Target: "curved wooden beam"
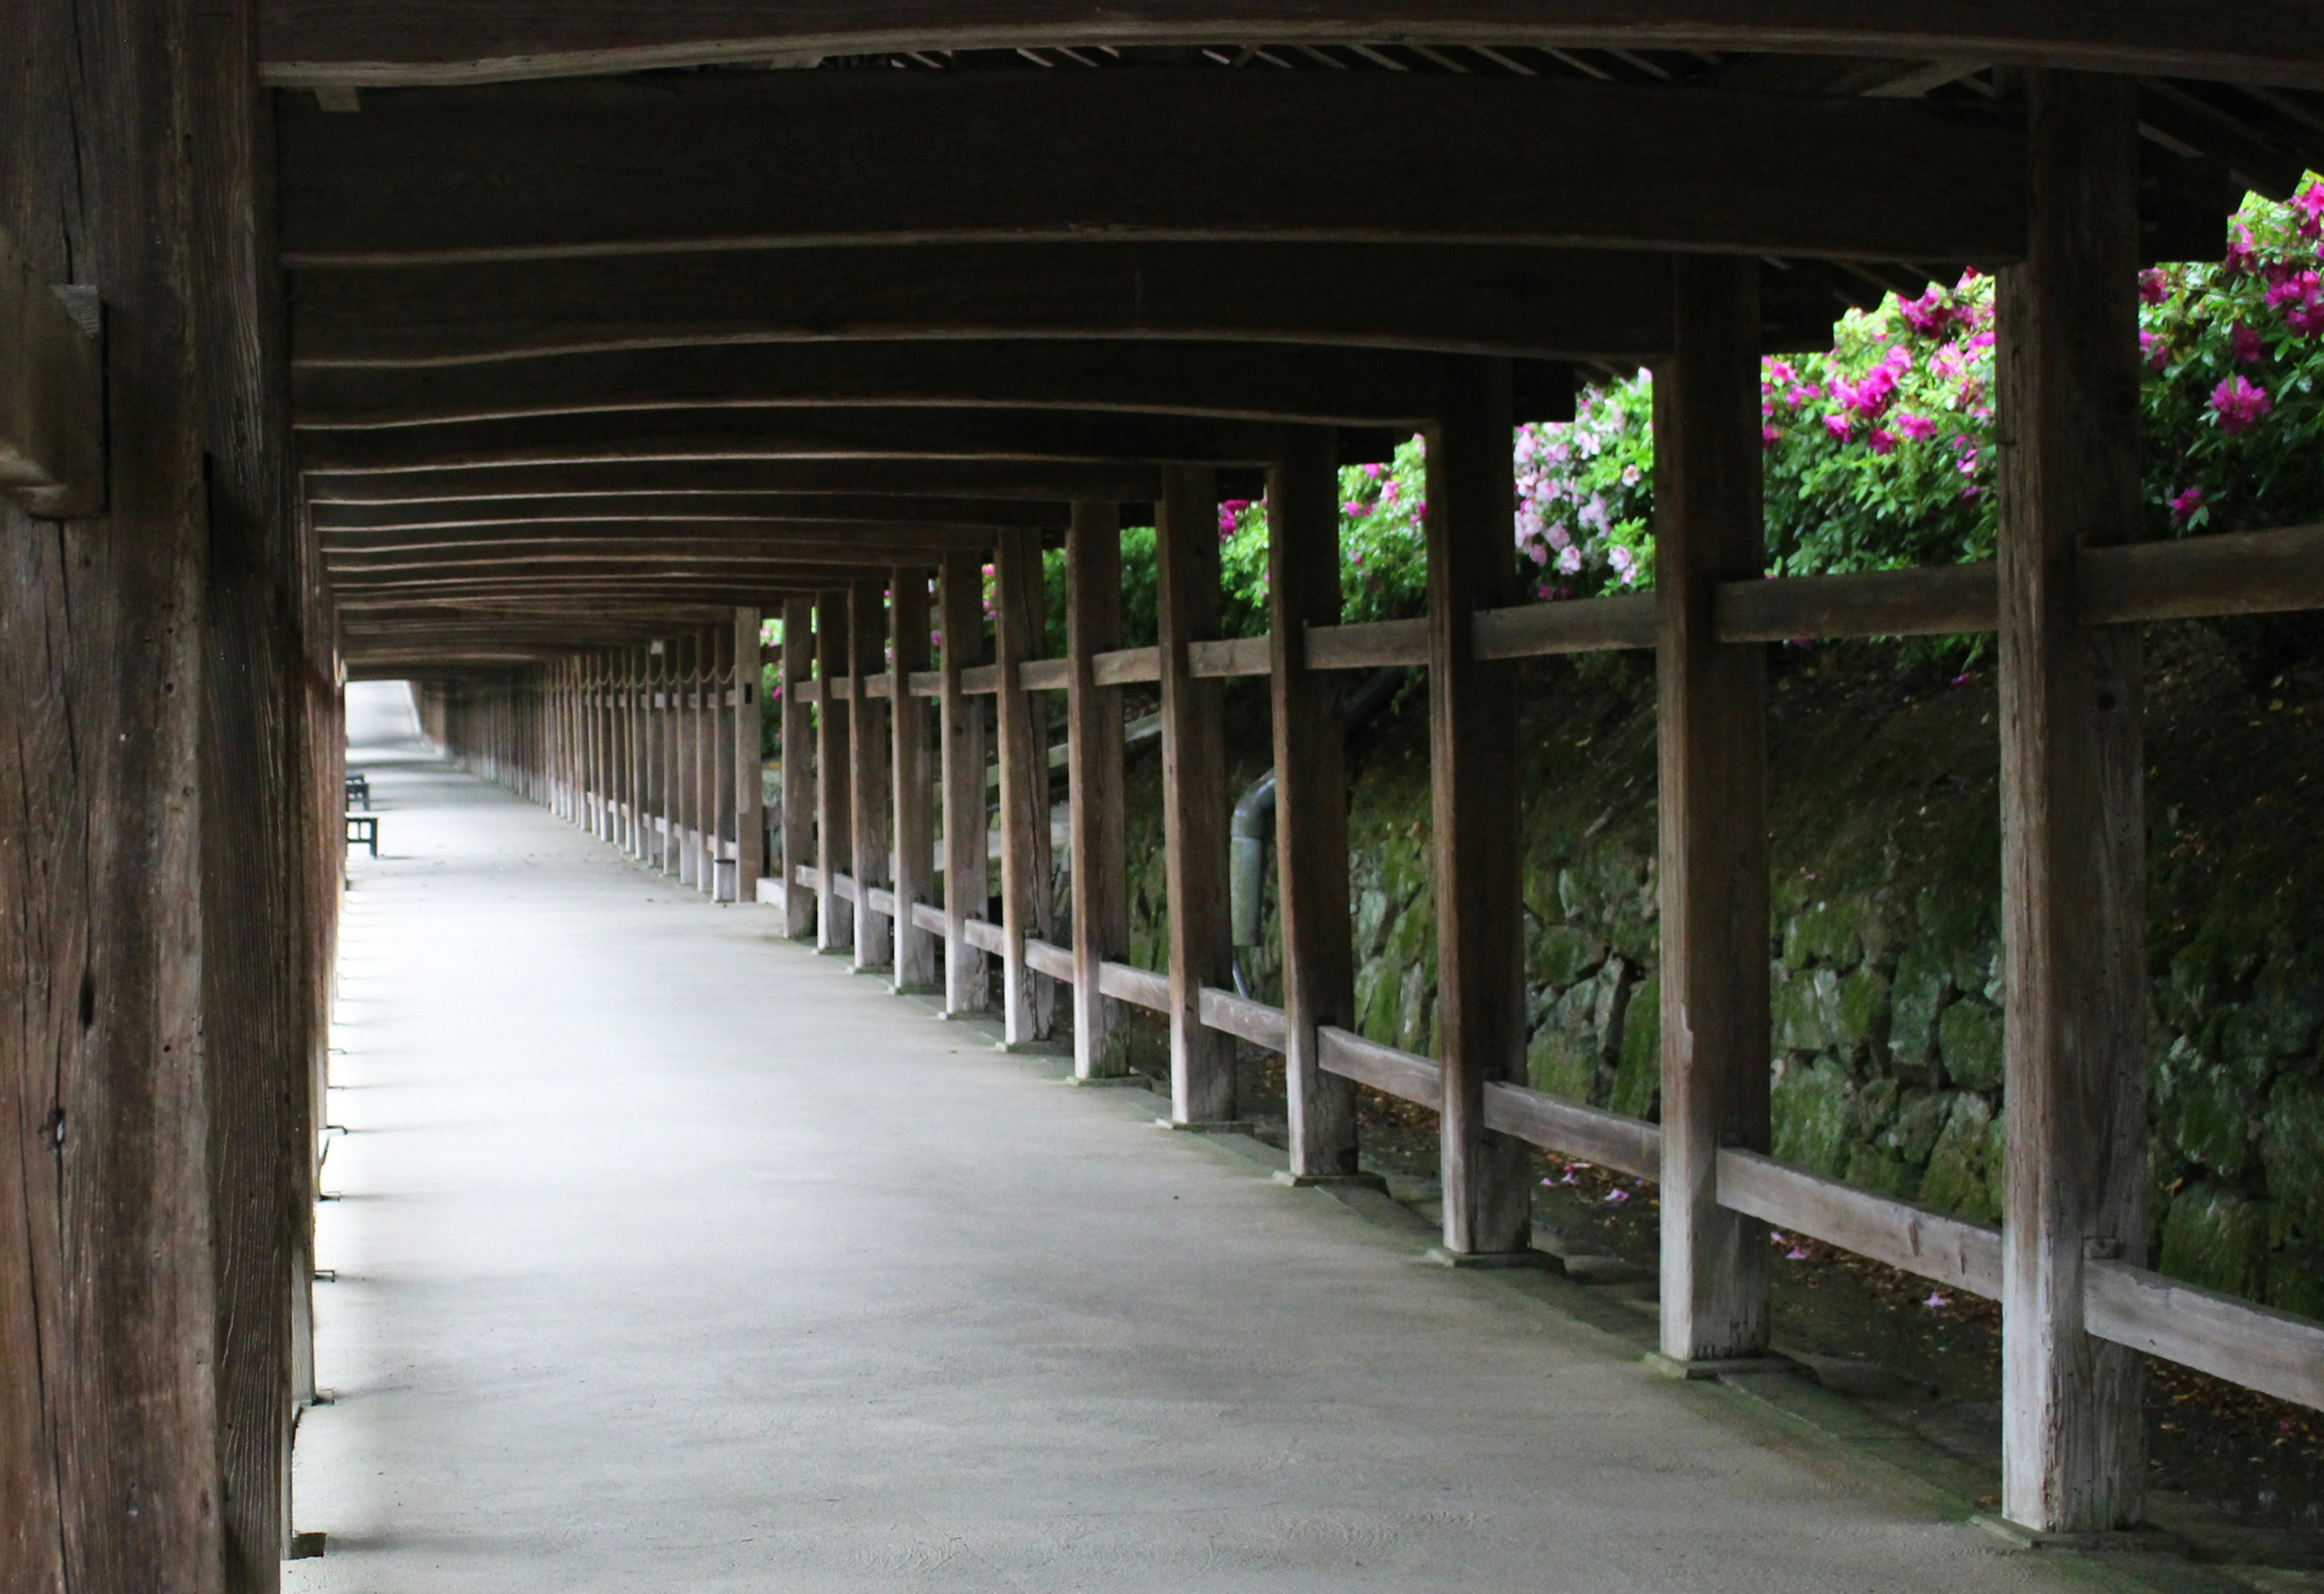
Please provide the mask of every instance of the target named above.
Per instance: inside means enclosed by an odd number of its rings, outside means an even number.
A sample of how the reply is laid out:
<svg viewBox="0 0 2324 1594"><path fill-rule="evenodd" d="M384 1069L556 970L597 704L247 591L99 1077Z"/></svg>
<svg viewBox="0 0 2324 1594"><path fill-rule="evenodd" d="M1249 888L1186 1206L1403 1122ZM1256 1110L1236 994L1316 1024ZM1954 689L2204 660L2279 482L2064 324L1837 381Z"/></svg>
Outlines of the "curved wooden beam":
<svg viewBox="0 0 2324 1594"><path fill-rule="evenodd" d="M641 7L632 0L563 0L550 7L519 0L482 0L419 10L401 0L265 0L259 12L263 80L282 86L458 83L730 62L805 62L825 55L1060 45L1203 45L1230 39L1319 44L1351 40L1414 39L1440 43L1530 43L1560 47L1787 51L1925 60L1964 58L2324 87L2324 16L2300 0L2221 0L2200 6L2169 3L2112 6L2098 26L2081 0L982 0L952 5L913 0L700 0Z"/></svg>

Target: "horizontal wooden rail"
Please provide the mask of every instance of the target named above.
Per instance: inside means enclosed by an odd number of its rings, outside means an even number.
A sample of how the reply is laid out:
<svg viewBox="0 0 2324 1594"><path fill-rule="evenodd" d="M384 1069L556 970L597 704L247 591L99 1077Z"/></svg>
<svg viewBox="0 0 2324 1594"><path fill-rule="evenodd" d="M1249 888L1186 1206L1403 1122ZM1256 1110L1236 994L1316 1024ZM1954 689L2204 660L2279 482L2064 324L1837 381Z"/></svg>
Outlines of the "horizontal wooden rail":
<svg viewBox="0 0 2324 1594"><path fill-rule="evenodd" d="M1025 959L1028 966L1037 972L1071 984L1074 976L1074 956L1070 950L1028 936L1025 942Z"/></svg>
<svg viewBox="0 0 2324 1594"><path fill-rule="evenodd" d="M1110 686L1157 682L1159 679L1160 657L1158 645L1098 653L1092 659L1095 684Z"/></svg>
<svg viewBox="0 0 2324 1594"><path fill-rule="evenodd" d="M1004 955L1006 943L1001 927L981 919L971 918L964 921L962 927L963 937L971 946L992 955Z"/></svg>
<svg viewBox="0 0 2324 1594"><path fill-rule="evenodd" d="M1475 616L1474 653L1480 660L1499 660L1597 651L1652 648L1655 643L1656 620L1654 598L1646 594L1628 594L1584 600L1530 605L1482 611Z"/></svg>
<svg viewBox="0 0 2324 1594"><path fill-rule="evenodd" d="M943 674L942 671L921 671L909 672L907 677L907 694L914 697L936 698L942 695Z"/></svg>
<svg viewBox="0 0 2324 1594"><path fill-rule="evenodd" d="M1428 655L1427 623L1424 618L1360 623L1335 626L1310 626L1306 634L1308 665L1315 669L1356 669L1425 664Z"/></svg>
<svg viewBox="0 0 2324 1594"><path fill-rule="evenodd" d="M2324 608L2324 526L2313 525L2260 532L2123 544L2089 551L2082 556L2078 595L2080 618L2090 625Z"/></svg>
<svg viewBox="0 0 2324 1594"><path fill-rule="evenodd" d="M1549 1151L1643 1178L1660 1178L1661 1143L1659 1127L1648 1122L1592 1107L1512 1083L1491 1080L1484 1088L1483 1119L1487 1127Z"/></svg>
<svg viewBox="0 0 2324 1594"><path fill-rule="evenodd" d="M1271 639L1266 635L1256 637L1194 642L1189 646L1189 667L1191 675L1199 678L1230 678L1240 676L1263 676L1271 673Z"/></svg>
<svg viewBox="0 0 2324 1594"><path fill-rule="evenodd" d="M892 698L894 682L892 673L883 672L861 678L862 695L867 698Z"/></svg>
<svg viewBox="0 0 2324 1594"><path fill-rule="evenodd" d="M1169 1005L1168 979L1166 976L1130 965L1107 960L1100 965L1098 986L1103 995L1156 1012L1167 1012Z"/></svg>
<svg viewBox="0 0 2324 1594"><path fill-rule="evenodd" d="M1070 680L1070 662L1064 659L1023 660L1019 665L1019 682L1021 689L1028 690L1064 690L1068 688Z"/></svg>
<svg viewBox="0 0 2324 1594"><path fill-rule="evenodd" d="M865 894L865 900L873 912L892 918L896 915L897 904L893 892L885 888L872 885Z"/></svg>
<svg viewBox="0 0 2324 1594"><path fill-rule="evenodd" d="M1794 639L1942 635L1995 630L1998 619L1995 567L1988 562L1969 565L1723 583L1715 590L1714 626L1719 641L1733 644L1778 642Z"/></svg>
<svg viewBox="0 0 2324 1594"><path fill-rule="evenodd" d="M948 933L948 924L944 911L939 907L922 903L914 903L911 911L911 921L916 927L941 937Z"/></svg>
<svg viewBox="0 0 2324 1594"><path fill-rule="evenodd" d="M1281 1053L1287 1044L1287 1024L1282 1010L1219 988L1204 987L1199 990L1197 1016L1202 1024L1211 1029L1231 1034L1268 1051Z"/></svg>
<svg viewBox="0 0 2324 1594"><path fill-rule="evenodd" d="M823 701L822 681L807 679L798 681L793 683L790 690L797 701L811 704L817 704Z"/></svg>
<svg viewBox="0 0 2324 1594"><path fill-rule="evenodd" d="M820 891L822 883L820 869L815 866L800 865L795 868L796 883L803 888L811 891Z"/></svg>
<svg viewBox="0 0 2324 1594"><path fill-rule="evenodd" d="M1999 1231L1787 1166L1758 1153L1723 1148L1718 1155L1718 1200L1723 1207L1759 1219L1784 1231L1800 1233L1952 1287L1995 1300L2001 1294L2002 1251Z"/></svg>
<svg viewBox="0 0 2324 1594"><path fill-rule="evenodd" d="M844 900L857 901L857 884L853 877L846 874L835 872L831 878L831 888L834 895Z"/></svg>
<svg viewBox="0 0 2324 1594"><path fill-rule="evenodd" d="M1439 1108L1441 1098L1441 1066L1434 1061L1400 1051L1338 1028L1324 1025L1319 1029L1319 1063L1323 1070L1432 1109Z"/></svg>
<svg viewBox="0 0 2324 1594"><path fill-rule="evenodd" d="M961 690L965 693L975 695L988 695L997 693L1000 686L1000 665L991 664L963 669L960 672Z"/></svg>
<svg viewBox="0 0 2324 1594"><path fill-rule="evenodd" d="M2324 1324L2172 1279L2121 1262L2094 1259L2085 1265L2084 1311L2088 1330L2098 1337L2310 1408L2324 1409Z"/></svg>

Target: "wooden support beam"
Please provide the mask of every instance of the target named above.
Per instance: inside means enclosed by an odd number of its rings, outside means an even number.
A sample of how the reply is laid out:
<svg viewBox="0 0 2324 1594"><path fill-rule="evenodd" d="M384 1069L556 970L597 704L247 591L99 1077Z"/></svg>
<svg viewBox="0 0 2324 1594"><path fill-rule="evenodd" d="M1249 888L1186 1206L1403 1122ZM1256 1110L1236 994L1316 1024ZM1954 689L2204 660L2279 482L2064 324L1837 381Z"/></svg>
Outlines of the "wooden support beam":
<svg viewBox="0 0 2324 1594"><path fill-rule="evenodd" d="M708 460L650 460L340 474L309 470L302 479L310 506L454 504L477 500L623 495L679 496L698 504L724 495L789 494L973 499L1001 504L1047 503L1053 505L1081 496L1151 503L1158 494L1158 475L1153 467L1122 462L970 460L866 461L851 459L715 459Z"/></svg>
<svg viewBox="0 0 2324 1594"><path fill-rule="evenodd" d="M985 915L989 893L988 811L985 792L986 708L962 690L963 670L979 665L983 651L984 629L982 561L974 555L956 552L946 555L940 571L941 684L938 703L945 867L945 1010L947 1015L986 1010L991 1002L984 952L969 941L964 925Z"/></svg>
<svg viewBox="0 0 2324 1594"><path fill-rule="evenodd" d="M759 342L691 348L622 348L560 357L456 366L300 367L294 385L297 422L308 430L348 430L613 411L641 417L665 409L880 404L1008 406L1126 411L1365 426L1413 426L1437 409L1438 362L1406 350L1192 341L968 339ZM1520 419L1571 419L1575 372L1563 362L1526 362L1518 374Z"/></svg>
<svg viewBox="0 0 2324 1594"><path fill-rule="evenodd" d="M1518 251L1475 245L1138 244L1084 242L735 251L415 266L394 270L317 270L297 273L293 330L299 366L481 366L510 358L666 346L975 338L1264 341L1497 354L1546 359L1622 360L1667 347L1668 257L1629 251Z"/></svg>
<svg viewBox="0 0 2324 1594"><path fill-rule="evenodd" d="M814 672L816 604L807 598L792 598L782 605L782 634L779 669L782 784L779 865L784 934L790 939L804 939L815 931L816 897L799 883L799 869L820 861L814 833L816 821L816 746L814 715L802 692Z"/></svg>
<svg viewBox="0 0 2324 1594"><path fill-rule="evenodd" d="M1744 94L1696 85L1681 91L1538 77L1176 70L1126 73L826 72L710 75L648 84L598 78L393 97L358 116L330 115L300 96L283 101L282 227L286 265L326 265L552 259L577 253L987 240L1215 239L1698 249L1877 259L2006 260L2022 253L2022 136L2005 116L1899 98ZM1628 151L1622 162L1574 162L1572 151L1601 141ZM823 158L834 137L849 147L844 165ZM1910 194L1889 180L1899 169L1915 173Z"/></svg>
<svg viewBox="0 0 2324 1594"><path fill-rule="evenodd" d="M2030 1528L2089 1532L2132 1525L2143 1512L2142 1367L2135 1353L2093 1338L2083 1317L2087 1259L2144 1264L2146 1171L2145 920L2140 651L2135 629L2077 625L2074 576L2082 549L2118 541L2139 521L2140 473L2136 299L2136 107L2132 85L2119 80L2036 72L2027 85L2031 137L2030 258L1997 284L1997 375L2002 457L1998 553L2005 992L2004 1515Z"/></svg>
<svg viewBox="0 0 2324 1594"><path fill-rule="evenodd" d="M889 705L864 693L855 693L849 708L853 755L847 772L853 848L849 872L860 888L855 898L854 968L863 969L892 967L893 950L890 920L872 906L868 888L888 886L893 832L890 805L894 774L888 739ZM859 679L881 669L889 631L883 581L858 581L847 590L847 631L851 673Z"/></svg>
<svg viewBox="0 0 2324 1594"><path fill-rule="evenodd" d="M1523 1146L1484 1126L1482 1093L1488 1082L1525 1080L1522 879L1510 861L1523 855L1518 746L1509 734L1517 709L1514 667L1477 659L1473 637L1476 612L1514 602L1517 573L1508 531L1514 516L1508 368L1503 361L1462 361L1448 382L1456 400L1426 436L1433 851L1437 911L1437 1023L1443 1073L1441 1127L1444 1252L1453 1257L1520 1253L1530 1249L1530 1192Z"/></svg>
<svg viewBox="0 0 2324 1594"><path fill-rule="evenodd" d="M1066 8L1025 0L953 11L867 9L848 0L815 0L772 12L754 0L725 0L642 14L618 0L570 0L549 11L502 0L417 19L395 0L269 0L261 12L264 80L279 86L460 84L818 56L1047 46L1215 45L1222 38L1313 44L1416 38L1441 43L1555 48L1775 51L1918 60L2001 60L2324 88L2324 23L2303 9L2268 0L2231 0L2197 11L2168 6L2116 16L2100 31L2070 0L1952 0L1938 7L1832 7L1809 0L1651 0L1611 13L1598 0L1348 0L1323 11L1304 0L1148 0L1134 9Z"/></svg>
<svg viewBox="0 0 2324 1594"><path fill-rule="evenodd" d="M1076 504L1066 542L1068 774L1074 982L1074 1073L1080 1079L1111 1078L1128 1074L1128 1045L1114 1000L1100 989L1099 972L1105 961L1126 959L1130 943L1124 788L1124 712L1120 692L1098 686L1093 667L1095 654L1120 647L1122 626L1122 560L1118 508L1111 503Z"/></svg>
<svg viewBox="0 0 2324 1594"><path fill-rule="evenodd" d="M850 774L853 765L851 723L852 705L825 691L816 699L816 834L819 881L816 916L818 950L835 951L853 949L855 926L853 913L840 907L835 881L852 867L854 851L851 824ZM815 604L817 684L823 686L849 672L851 661L848 639L849 594L843 590L823 593Z"/></svg>
<svg viewBox="0 0 2324 1594"><path fill-rule="evenodd" d="M498 531L542 524L571 535L598 525L633 526L642 534L710 534L727 525L766 523L783 531L871 538L888 533L948 535L952 529L1028 525L1061 529L1067 518L1063 503L897 494L792 493L777 490L690 491L674 488L656 491L478 496L431 500L313 504L313 524L325 539L343 543L364 533L398 533L489 528Z"/></svg>
<svg viewBox="0 0 2324 1594"><path fill-rule="evenodd" d="M1309 666L1305 646L1310 626L1335 626L1342 616L1339 500L1335 440L1324 431L1286 429L1268 483L1268 595L1272 675L1276 836L1282 949L1288 1154L1294 1181L1346 1179L1358 1173L1356 1102L1351 1083L1321 1067L1320 1028L1351 1028L1355 1024L1347 802L1342 728L1333 680Z"/></svg>
<svg viewBox="0 0 2324 1594"><path fill-rule="evenodd" d="M907 693L891 694L887 712L891 727L894 832L893 895L899 905L894 919L894 987L899 992L933 993L940 990L934 939L911 912L933 899L936 797L929 704ZM890 583L891 641L890 668L900 675L925 669L930 653L930 570L923 566L900 566L892 572Z"/></svg>
<svg viewBox="0 0 2324 1594"><path fill-rule="evenodd" d="M1000 811L1002 875L1004 1045L1019 1045L1047 1039L1054 1020L1055 987L1051 979L1032 970L1023 950L1028 938L1049 939L1054 927L1047 765L1047 704L1044 695L1019 690L1015 674L1024 662L1040 656L1046 628L1046 594L1038 540L1030 532L1010 531L1000 534L994 564L998 667L1001 676L996 701L1000 758Z"/></svg>
<svg viewBox="0 0 2324 1594"><path fill-rule="evenodd" d="M1237 1102L1232 1040L1200 1022L1201 987L1231 986L1232 950L1229 916L1228 795L1222 685L1192 673L1193 644L1219 637L1222 616L1215 477L1205 468L1174 468L1165 470L1156 545L1161 700L1171 1055L1171 1124L1183 1127L1214 1126L1235 1121Z"/></svg>
<svg viewBox="0 0 2324 1594"><path fill-rule="evenodd" d="M628 850L642 862L650 853L652 748L650 703L657 661L650 655L649 644L629 649L626 718L627 727L630 803Z"/></svg>
<svg viewBox="0 0 2324 1594"><path fill-rule="evenodd" d="M4 229L0 231L0 493L28 515L55 519L94 515L104 511L106 497L105 388L102 345L95 326L85 328ZM97 310L94 289L72 289L93 319Z"/></svg>
<svg viewBox="0 0 2324 1594"><path fill-rule="evenodd" d="M765 846L762 740L765 711L761 650L762 614L754 606L736 608L730 658L734 688L732 715L731 786L735 805L733 825L736 852L732 901L747 904L757 900L757 883L765 870Z"/></svg>
<svg viewBox="0 0 2324 1594"><path fill-rule="evenodd" d="M991 531L966 527L911 533L897 528L776 522L675 522L533 521L427 529L387 528L325 533L320 542L326 561L333 570L401 569L437 563L496 560L538 563L649 557L668 561L779 558L802 562L876 562L884 559L931 559L952 546L975 550L990 540Z"/></svg>
<svg viewBox="0 0 2324 1594"><path fill-rule="evenodd" d="M1721 1145L1764 1153L1770 1144L1766 662L1761 647L1717 643L1712 631L1717 585L1759 575L1765 561L1756 314L1757 275L1747 262L1707 256L1681 265L1676 300L1677 350L1655 377L1658 731L1661 926L1661 1353L1674 1365L1758 1356L1768 1336L1768 1248L1763 1224L1719 1206L1716 1159Z"/></svg>

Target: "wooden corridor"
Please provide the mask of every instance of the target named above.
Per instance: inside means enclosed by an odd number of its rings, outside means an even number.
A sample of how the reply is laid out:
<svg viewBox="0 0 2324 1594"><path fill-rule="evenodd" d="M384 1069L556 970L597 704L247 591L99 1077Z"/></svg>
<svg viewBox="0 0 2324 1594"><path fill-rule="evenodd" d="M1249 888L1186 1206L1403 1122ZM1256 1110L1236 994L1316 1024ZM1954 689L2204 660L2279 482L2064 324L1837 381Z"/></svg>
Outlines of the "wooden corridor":
<svg viewBox="0 0 2324 1594"><path fill-rule="evenodd" d="M1154 1129L1155 1095L1061 1088L1062 1060L1000 1054L993 1021L945 1022L782 935L774 912L722 909L473 777L367 753L389 845L354 865L343 955L332 1138L318 1240L318 1349L333 1400L302 1419L297 1480L302 1525L328 1533L327 1554L288 1567L288 1588L321 1594L585 1594L727 1588L804 1594L1231 1589L1342 1594L1711 1587L1742 1594L2051 1589L2052 1574L1913 1496L1866 1489L1838 1447L1798 1441L1731 1392L1673 1385L1638 1365L1636 1344L1572 1316L1582 1287L1539 1276L1534 1293L1420 1264L1425 1228L1385 1228L1220 1145Z"/></svg>

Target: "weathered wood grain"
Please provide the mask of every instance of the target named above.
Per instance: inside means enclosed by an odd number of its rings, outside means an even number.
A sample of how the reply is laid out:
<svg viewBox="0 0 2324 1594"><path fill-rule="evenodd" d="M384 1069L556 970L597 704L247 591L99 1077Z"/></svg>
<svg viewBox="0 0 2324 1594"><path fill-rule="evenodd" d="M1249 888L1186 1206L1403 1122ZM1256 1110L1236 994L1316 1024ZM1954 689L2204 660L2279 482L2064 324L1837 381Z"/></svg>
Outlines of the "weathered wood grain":
<svg viewBox="0 0 2324 1594"><path fill-rule="evenodd" d="M1002 980L1004 1043L1018 1044L1047 1038L1054 1020L1055 987L1047 976L1037 974L1024 959L1027 939L1047 940L1054 929L1047 746L1047 700L1042 693L1020 690L1017 681L1023 663L1038 656L1045 633L1046 598L1038 537L1031 532L1014 530L1001 533L993 562L998 689L996 702L1000 765L999 801L1004 934Z"/></svg>
<svg viewBox="0 0 2324 1594"><path fill-rule="evenodd" d="M0 492L29 514L56 519L98 514L105 507L106 485L104 376L101 342L77 323L64 303L4 230L0 230Z"/></svg>
<svg viewBox="0 0 2324 1594"><path fill-rule="evenodd" d="M1368 1040L1358 1033L1326 1025L1319 1030L1319 1062L1323 1070L1430 1109L1440 1110L1443 1087L1441 1065L1435 1061Z"/></svg>
<svg viewBox="0 0 2324 1594"><path fill-rule="evenodd" d="M1647 1179L1660 1177L1661 1137L1657 1126L1568 1100L1506 1080L1487 1084L1483 1099L1483 1117L1489 1128L1544 1149Z"/></svg>
<svg viewBox="0 0 2324 1594"><path fill-rule="evenodd" d="M2094 1259L2085 1265L2083 1313L2088 1331L2116 1345L2172 1361L2282 1399L2324 1410L2324 1324L2170 1278L2126 1263Z"/></svg>
<svg viewBox="0 0 2324 1594"><path fill-rule="evenodd" d="M1281 1053L1285 1049L1286 1039L1286 1019L1282 1010L1227 990L1205 987L1199 992L1198 1011L1204 1024L1213 1030L1243 1040L1268 1051Z"/></svg>
<svg viewBox="0 0 2324 1594"><path fill-rule="evenodd" d="M1720 583L1713 598L1713 634L1721 644L1770 643L1794 639L1942 635L1991 631L1997 624L1996 572L1990 562L1958 566L1775 579L1750 579Z"/></svg>
<svg viewBox="0 0 2324 1594"><path fill-rule="evenodd" d="M2324 607L2324 526L2304 526L2255 533L2205 536L2170 542L2131 543L2089 549L2078 562L2076 618L2089 626L2243 614L2271 613Z"/></svg>
<svg viewBox="0 0 2324 1594"><path fill-rule="evenodd" d="M1197 679L1217 679L1266 675L1270 670L1270 644L1268 636L1250 638L1224 638L1193 644L1189 651L1190 672Z"/></svg>
<svg viewBox="0 0 2324 1594"><path fill-rule="evenodd" d="M1320 670L1373 669L1395 665L1424 665L1429 662L1428 626L1425 618L1368 622L1312 628L1307 639L1308 667Z"/></svg>
<svg viewBox="0 0 2324 1594"><path fill-rule="evenodd" d="M1499 660L1588 652L1653 647L1655 644L1655 611L1653 598L1646 595L1622 595L1575 601L1528 605L1480 611L1474 620L1474 648L1479 660Z"/></svg>
<svg viewBox="0 0 2324 1594"><path fill-rule="evenodd" d="M1120 693L1100 686L1094 668L1098 656L1119 648L1122 627L1122 559L1118 505L1087 501L1076 504L1066 541L1067 741L1074 1069L1079 1079L1119 1077L1129 1070L1127 1039L1113 999L1102 991L1099 972L1106 961L1128 956L1130 932L1124 790L1124 714Z"/></svg>
<svg viewBox="0 0 2324 1594"><path fill-rule="evenodd" d="M826 692L818 700L816 711L816 760L817 865L821 881L815 916L818 950L853 949L856 915L839 909L834 878L853 866L854 854L850 793L853 752L851 734L852 706ZM843 590L822 594L816 601L816 655L819 683L825 687L850 672L852 656L848 638L850 596Z"/></svg>
<svg viewBox="0 0 2324 1594"><path fill-rule="evenodd" d="M1097 685L1105 686L1158 682L1160 663L1158 647L1146 647L1114 650L1098 654L1093 661L1093 675Z"/></svg>
<svg viewBox="0 0 2324 1594"><path fill-rule="evenodd" d="M891 731L896 897L912 912L894 916L894 987L900 991L939 990L935 942L918 922L917 910L933 896L936 819L936 767L929 704L891 690L889 712ZM890 682L926 665L930 653L930 570L914 566L897 568L890 579Z"/></svg>
<svg viewBox="0 0 2324 1594"><path fill-rule="evenodd" d="M1721 1205L1787 1232L1803 1234L1951 1287L1995 1300L2002 1294L2002 1240L1997 1230L1789 1167L1758 1153L1731 1148L1720 1151L1717 1159L1717 1198Z"/></svg>
<svg viewBox="0 0 2324 1594"><path fill-rule="evenodd" d="M1035 519L1001 518L991 524L1056 525L1054 507L1077 496L1151 503L1159 490L1155 468L1129 462L968 460L865 461L844 459L728 460L632 461L339 475L309 471L303 476L308 504L319 513L325 505L395 507L640 495L698 505L732 495L798 495L850 499L933 498L941 501L977 500L999 506L1052 505ZM930 524L951 523L932 512Z"/></svg>
<svg viewBox="0 0 2324 1594"><path fill-rule="evenodd" d="M890 752L889 704L859 689L850 709L853 756L849 769L853 874L862 883L884 886L890 884L890 867L893 843L893 768ZM883 662L890 630L884 583L859 581L847 591L849 652L855 685L861 689ZM892 925L888 915L876 911L866 897L858 897L853 963L858 969L893 967Z"/></svg>

